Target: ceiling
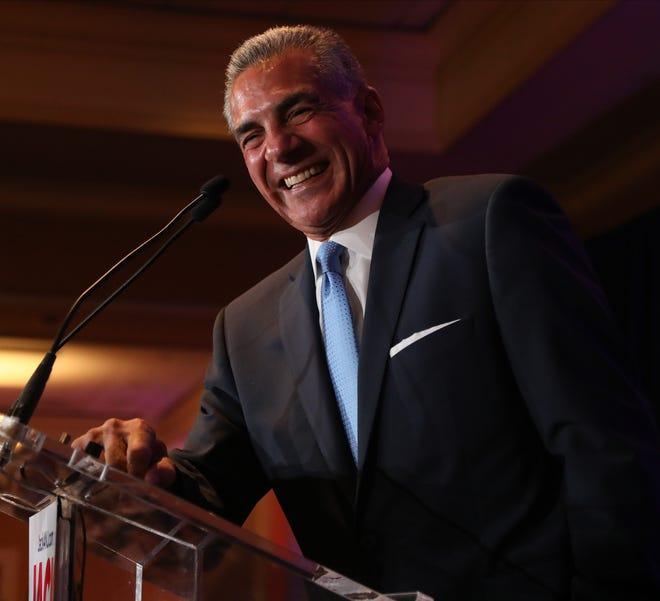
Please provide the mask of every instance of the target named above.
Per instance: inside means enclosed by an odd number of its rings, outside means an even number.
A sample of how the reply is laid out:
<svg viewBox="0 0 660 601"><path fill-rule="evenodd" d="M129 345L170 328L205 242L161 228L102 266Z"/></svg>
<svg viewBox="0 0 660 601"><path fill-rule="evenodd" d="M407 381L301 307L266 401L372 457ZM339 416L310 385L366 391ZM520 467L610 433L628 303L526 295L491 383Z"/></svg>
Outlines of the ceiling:
<svg viewBox="0 0 660 601"><path fill-rule="evenodd" d="M436 21L449 4L449 0L388 0L351 2L350 9L335 0L272 0L265 2L261 0L244 0L238 4L235 0L115 0L111 1L95 0L96 4L120 5L132 10L141 9L162 11L169 13L192 14L221 19L233 18L267 20L280 25L301 22L320 25L333 28L380 29L388 31L424 31L429 29Z"/></svg>
<svg viewBox="0 0 660 601"><path fill-rule="evenodd" d="M151 270L61 353L35 423L50 432L67 428L75 433L112 415L143 415L164 428L171 440L180 440L192 417L210 344L210 330L216 310L291 257L305 242L278 219L256 195L220 116L223 70L232 49L243 39L275 24L308 21L335 27L352 46L384 100L393 168L403 177L419 181L446 174L501 171L530 174L552 189L584 238L607 231L658 205L660 184L660 85L660 3L603 1L529 2L420 0L416 2L162 1L26 1L4 3L0 32L0 190L0 359L0 393L6 407L18 392L28 364L46 345L73 299L117 259L163 225L213 174L229 175L233 184L220 211L185 235Z"/></svg>

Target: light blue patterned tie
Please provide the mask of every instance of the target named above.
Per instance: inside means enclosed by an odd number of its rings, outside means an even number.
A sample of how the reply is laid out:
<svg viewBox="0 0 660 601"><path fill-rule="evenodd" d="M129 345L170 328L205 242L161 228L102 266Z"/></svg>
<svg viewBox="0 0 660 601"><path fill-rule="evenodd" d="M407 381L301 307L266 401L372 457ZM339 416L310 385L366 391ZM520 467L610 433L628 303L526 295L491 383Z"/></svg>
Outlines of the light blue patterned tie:
<svg viewBox="0 0 660 601"><path fill-rule="evenodd" d="M339 407L344 428L350 445L353 458L357 464L358 419L357 415L358 373L358 354L350 307L347 297L342 275L341 258L346 248L332 241L326 241L318 248L317 259L322 271L323 277L321 289L321 299L322 319L326 356L331 380Z"/></svg>

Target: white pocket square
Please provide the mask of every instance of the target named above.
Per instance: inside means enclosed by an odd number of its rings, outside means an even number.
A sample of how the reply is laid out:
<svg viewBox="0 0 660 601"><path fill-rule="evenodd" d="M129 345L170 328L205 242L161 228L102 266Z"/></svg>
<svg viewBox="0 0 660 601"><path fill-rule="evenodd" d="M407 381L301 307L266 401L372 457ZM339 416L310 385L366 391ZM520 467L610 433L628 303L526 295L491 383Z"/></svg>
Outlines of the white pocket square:
<svg viewBox="0 0 660 601"><path fill-rule="evenodd" d="M402 340L390 348L389 355L391 359L393 357L398 353L407 347L421 339L437 331L462 320L460 318L451 321L436 325L421 331L416 332L410 336Z"/></svg>

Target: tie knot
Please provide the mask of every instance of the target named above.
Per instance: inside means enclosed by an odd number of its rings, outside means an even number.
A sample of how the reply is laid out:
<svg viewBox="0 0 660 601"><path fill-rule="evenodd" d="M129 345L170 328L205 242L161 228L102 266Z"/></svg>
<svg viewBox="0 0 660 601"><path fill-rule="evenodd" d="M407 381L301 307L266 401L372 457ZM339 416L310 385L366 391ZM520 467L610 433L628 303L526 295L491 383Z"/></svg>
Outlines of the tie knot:
<svg viewBox="0 0 660 601"><path fill-rule="evenodd" d="M341 259L345 250L345 247L333 241L327 241L322 243L318 250L316 260L320 264L323 275L328 272L342 273Z"/></svg>

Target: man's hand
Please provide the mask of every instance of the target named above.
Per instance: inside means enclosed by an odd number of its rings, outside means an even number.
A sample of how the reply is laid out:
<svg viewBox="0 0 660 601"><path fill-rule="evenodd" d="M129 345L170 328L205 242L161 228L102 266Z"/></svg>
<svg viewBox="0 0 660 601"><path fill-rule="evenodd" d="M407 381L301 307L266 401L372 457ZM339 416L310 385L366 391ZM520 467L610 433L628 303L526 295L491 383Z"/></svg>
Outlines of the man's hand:
<svg viewBox="0 0 660 601"><path fill-rule="evenodd" d="M108 465L127 472L148 482L166 488L174 483L176 474L174 464L167 454L166 445L158 439L152 427L141 419L123 420L111 418L99 427L92 428L86 433L72 442L71 446L83 451L89 442L95 442L103 447L104 451L101 457Z"/></svg>

